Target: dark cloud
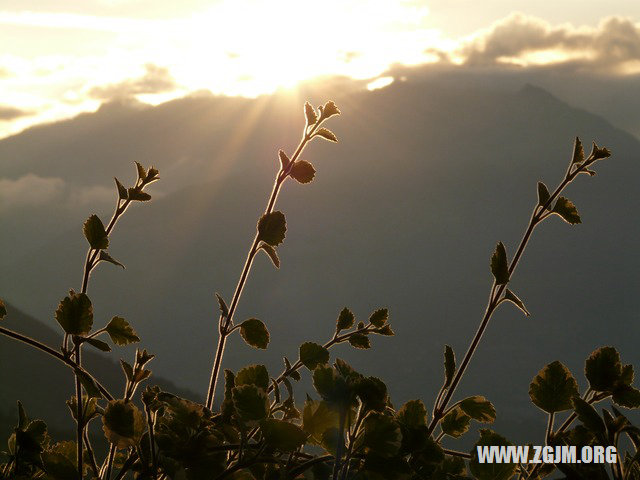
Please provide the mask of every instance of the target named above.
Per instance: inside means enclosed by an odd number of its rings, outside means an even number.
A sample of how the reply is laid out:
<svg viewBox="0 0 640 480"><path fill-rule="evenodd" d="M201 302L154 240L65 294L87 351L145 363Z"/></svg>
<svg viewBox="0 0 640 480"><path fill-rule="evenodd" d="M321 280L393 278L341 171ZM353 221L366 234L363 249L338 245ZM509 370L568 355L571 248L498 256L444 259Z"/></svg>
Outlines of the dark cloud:
<svg viewBox="0 0 640 480"><path fill-rule="evenodd" d="M0 105L0 121L8 121L13 120L17 118L25 116L32 115L32 112L26 111L12 106Z"/></svg>
<svg viewBox="0 0 640 480"><path fill-rule="evenodd" d="M546 21L521 14L514 14L493 25L489 30L470 41L460 50L467 65L489 65L497 63L504 57L518 57L528 53L533 53L548 50L561 50L574 57L569 61L575 66L590 66L600 69L622 66L625 62L640 61L640 26L635 24L629 18L611 17L604 20L595 29L577 28L570 25L552 26ZM575 57L580 57L576 62Z"/></svg>
<svg viewBox="0 0 640 480"><path fill-rule="evenodd" d="M151 64L145 65L146 73L141 77L134 79L129 79L122 82L103 86L94 87L89 91L89 95L93 98L101 100L109 100L129 98L139 94L150 94L167 92L173 90L176 86L175 81L167 68Z"/></svg>

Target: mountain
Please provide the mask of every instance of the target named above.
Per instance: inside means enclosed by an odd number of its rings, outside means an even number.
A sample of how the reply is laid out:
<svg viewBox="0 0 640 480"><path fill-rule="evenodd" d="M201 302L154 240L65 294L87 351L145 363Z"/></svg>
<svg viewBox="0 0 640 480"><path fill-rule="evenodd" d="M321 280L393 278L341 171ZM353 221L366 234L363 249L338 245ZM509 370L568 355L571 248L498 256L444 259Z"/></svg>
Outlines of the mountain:
<svg viewBox="0 0 640 480"><path fill-rule="evenodd" d="M0 405L0 439L5 439L16 424L17 420L16 400L21 400L29 417L46 420L51 436L57 440L73 438L74 433L70 425L70 413L65 403L74 393L74 383L72 371L66 366L42 352L11 339L0 336ZM89 371L94 372L99 381L114 394L124 389L124 374L116 360L120 352L116 352L111 358L85 347L83 354L83 363ZM55 330L8 304L8 315L3 325L57 349L61 345L62 336L60 332ZM150 383L162 385L166 391L174 392L187 398L193 398L194 394L162 378L151 377ZM120 355L131 363L131 355Z"/></svg>
<svg viewBox="0 0 640 480"><path fill-rule="evenodd" d="M114 231L109 252L128 267L99 266L89 286L98 319L120 314L131 322L152 354L157 374L204 395L216 339L216 290L229 301L277 167L277 149L294 150L302 124L301 103L308 97L316 104L333 98L344 113L329 123L341 143L315 142L304 155L318 170L310 186L287 182L276 206L287 215L287 238L279 250L283 266L276 272L266 257L257 259L238 311L238 320L256 316L268 324L272 340L267 352L250 350L239 337L230 340L222 368L236 369L248 363L265 363L273 376L280 371L282 355L295 358L302 341L324 342L331 337L338 312L347 305L363 320L375 308L389 306L395 338L376 338L368 352L341 345L331 353L352 363L357 369L387 381L396 404L417 396L431 402L441 382L443 344L451 344L461 359L483 313L492 277L487 264L497 241L503 241L512 256L536 200L536 182L541 179L552 189L564 173L575 136L609 147L615 155L598 166L596 178L579 178L566 194L577 206L584 223L571 227L554 216L537 229L511 285L533 314L526 319L515 308L500 307L462 383L459 394L484 394L496 404L498 418L495 427L517 441L542 439L546 417L529 403L528 385L539 369L556 358L567 364L584 387L583 361L598 345L617 345L625 362L637 363L640 257L635 254L639 228L634 219L640 203L637 191L639 140L596 115L568 105L546 91L530 85L513 92L482 81L452 84L442 80L408 78L381 90L356 92L330 85L315 87L296 97L283 94L254 100L196 96L153 107L115 104L65 122L35 128L1 142L2 176L15 179L30 173L63 179L69 193L39 207L16 207L1 215L4 229L1 264L0 295L36 318L49 319L67 289L77 287L86 246L81 231L82 220L95 211L107 221L111 200L90 205L69 200L80 188L112 188L111 175L131 179L133 159L158 166L162 180L148 189L156 200L130 209Z"/></svg>

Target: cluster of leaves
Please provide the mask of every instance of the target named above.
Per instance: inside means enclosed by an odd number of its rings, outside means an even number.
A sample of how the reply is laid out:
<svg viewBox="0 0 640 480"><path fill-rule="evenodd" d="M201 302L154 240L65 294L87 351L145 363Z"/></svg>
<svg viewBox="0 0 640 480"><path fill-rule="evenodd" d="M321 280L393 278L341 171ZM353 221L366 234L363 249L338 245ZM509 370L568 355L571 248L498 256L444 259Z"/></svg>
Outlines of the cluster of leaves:
<svg viewBox="0 0 640 480"><path fill-rule="evenodd" d="M220 313L218 346L207 400L204 405L148 385L139 397L135 393L151 375L148 365L153 358L146 350L137 350L133 364L121 359L124 387L122 398L116 398L81 366L81 346L86 345L108 353L112 346L99 336L120 347L141 341L128 321L117 315L95 331L93 307L86 290L91 272L102 260L124 267L108 253L109 236L116 222L132 202L151 200L144 188L158 178L158 170L136 164L138 178L134 186L126 189L116 178L117 200L114 216L106 227L97 215L91 215L82 228L89 244L81 292L71 291L59 304L54 317L65 333L60 352L0 326L1 333L46 352L71 368L77 380L76 393L67 403L77 429L76 441L52 442L42 420L30 420L19 402L17 424L8 441L0 471L0 480L39 479L51 480L114 479L261 480L303 479L312 480L445 480L474 478L480 480L543 479L557 468L568 478L640 480L640 430L617 408L640 409L640 391L633 386L633 365L624 365L614 347L601 347L587 358L584 371L590 387L580 396L576 380L566 366L556 360L545 367L534 377L529 390L532 403L548 414L546 445L599 445L620 447L623 435L629 438L631 449L608 470L604 465L479 463L477 446L511 446L509 441L491 429L480 429L479 438L469 453L443 447L444 437L453 441L468 433L472 422L491 424L497 417L492 402L479 394L452 402L453 395L496 307L507 301L530 316L525 304L508 286L534 227L553 214L573 225L581 221L575 205L559 193L581 173L593 176L592 164L609 156L608 150L595 146L587 158L578 138L564 179L552 194L541 181L538 185L538 201L525 234L511 262L501 241L489 261L494 280L487 311L465 357L458 366L453 348L445 345L443 383L430 411L422 400L411 400L396 408L382 379L362 374L339 357L331 361L331 348L346 343L357 349L370 349L372 336L394 336L386 307L373 311L366 321L359 321L347 307L339 312L332 335L325 343L305 342L300 345L296 362L285 356L281 373L272 375L265 365L250 365L236 372L224 369L224 398L214 407L213 396L227 337L237 330L247 344L258 349L268 348L270 336L266 323L253 317L234 324L234 313L254 258L262 250L277 268L281 268L277 248L283 243L287 227L284 213L273 209L280 187L289 176L303 185L312 181L316 172L311 162L298 159L306 144L316 136L336 143L337 136L320 124L340 112L332 101L316 109L306 102L304 109L306 123L301 143L291 157L279 150L280 166L265 213L260 218L241 278L229 305L216 293ZM92 446L91 422L99 423L110 448L105 460L98 462ZM302 401L295 400L303 373L310 377L314 391ZM600 414L593 405L607 400L613 403ZM567 415L560 427L555 428L556 413ZM7 314L0 300L0 320Z"/></svg>

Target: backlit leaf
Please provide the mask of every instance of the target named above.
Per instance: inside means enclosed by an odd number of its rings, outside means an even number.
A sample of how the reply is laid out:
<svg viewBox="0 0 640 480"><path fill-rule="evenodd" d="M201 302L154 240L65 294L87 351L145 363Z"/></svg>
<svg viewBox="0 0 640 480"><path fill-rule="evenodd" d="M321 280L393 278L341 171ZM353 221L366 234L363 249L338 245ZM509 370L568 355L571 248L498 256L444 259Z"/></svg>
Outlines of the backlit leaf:
<svg viewBox="0 0 640 480"><path fill-rule="evenodd" d="M369 349L371 346L370 341L368 336L364 334L357 333L349 336L348 341L353 347L360 349Z"/></svg>
<svg viewBox="0 0 640 480"><path fill-rule="evenodd" d="M222 316L226 318L227 316L228 318L229 311L226 303L220 294L216 293L215 294L219 304L219 308Z"/></svg>
<svg viewBox="0 0 640 480"><path fill-rule="evenodd" d="M103 430L107 439L118 448L123 448L134 447L140 440L145 430L146 425L144 417L142 413L133 403L122 400L111 400L105 410L103 416Z"/></svg>
<svg viewBox="0 0 640 480"><path fill-rule="evenodd" d="M330 355L328 350L324 347L318 344L311 342L305 342L300 346L299 355L300 360L308 369L313 371L318 365L328 363Z"/></svg>
<svg viewBox="0 0 640 480"><path fill-rule="evenodd" d="M616 388L613 392L612 398L613 402L620 406L631 409L635 409L640 408L640 391L637 389L628 385L621 385Z"/></svg>
<svg viewBox="0 0 640 480"><path fill-rule="evenodd" d="M290 175L297 181L302 184L306 184L311 182L314 178L316 172L313 166L310 162L304 160L300 160L295 162L291 169Z"/></svg>
<svg viewBox="0 0 640 480"><path fill-rule="evenodd" d="M460 407L464 413L470 416L474 420L485 423L492 423L496 418L496 411L493 405L483 396L473 396L465 399L460 403Z"/></svg>
<svg viewBox="0 0 640 480"><path fill-rule="evenodd" d="M268 330L262 321L254 318L243 321L240 327L240 333L246 343L255 348L266 349L269 343L270 338Z"/></svg>
<svg viewBox="0 0 640 480"><path fill-rule="evenodd" d="M111 347L105 342L99 340L95 338L87 338L85 342L96 348L104 352L109 352L111 351Z"/></svg>
<svg viewBox="0 0 640 480"><path fill-rule="evenodd" d="M526 316L531 316L521 299L510 290L507 288L504 294L503 301L507 301L512 303L518 307Z"/></svg>
<svg viewBox="0 0 640 480"><path fill-rule="evenodd" d="M303 420L303 428L311 437L314 444L321 445L323 434L330 429L337 429L339 422L339 415L336 409L332 408L327 402L321 401L317 401L307 398L304 406L302 418Z"/></svg>
<svg viewBox="0 0 640 480"><path fill-rule="evenodd" d="M557 200L555 205L552 211L559 216L569 224L577 224L581 223L581 220L576 208L576 207L571 201L566 198L561 196Z"/></svg>
<svg viewBox="0 0 640 480"><path fill-rule="evenodd" d="M550 194L545 184L541 182L538 182L538 204L539 206L543 206L547 203L550 198Z"/></svg>
<svg viewBox="0 0 640 480"><path fill-rule="evenodd" d="M286 153L283 150L279 150L278 154L281 165L281 169L284 170L289 166L290 162L290 160Z"/></svg>
<svg viewBox="0 0 640 480"><path fill-rule="evenodd" d="M353 326L355 319L354 315L346 306L340 313L337 322L337 331L339 331L350 328Z"/></svg>
<svg viewBox="0 0 640 480"><path fill-rule="evenodd" d="M290 452L295 450L304 444L308 436L306 432L296 425L286 421L274 419L267 419L262 423L261 428L264 440L268 446L283 452Z"/></svg>
<svg viewBox="0 0 640 480"><path fill-rule="evenodd" d="M286 222L284 214L280 211L276 211L263 215L258 222L258 239L274 247L282 243L285 237L286 229Z"/></svg>
<svg viewBox="0 0 640 480"><path fill-rule="evenodd" d="M119 346L124 346L133 343L141 342L135 331L131 326L124 318L117 316L113 317L105 328L112 341Z"/></svg>
<svg viewBox="0 0 640 480"><path fill-rule="evenodd" d="M396 419L402 424L408 427L413 428L422 426L426 426L427 412L426 408L422 401L423 400L410 400L401 407L396 414Z"/></svg>
<svg viewBox="0 0 640 480"><path fill-rule="evenodd" d="M259 248L261 250L265 252L271 260L275 267L279 269L280 267L280 261L279 257L275 248L268 244L264 242L261 242Z"/></svg>
<svg viewBox="0 0 640 480"><path fill-rule="evenodd" d="M235 386L246 385L254 385L266 391L269 385L269 375L265 365L251 365L240 370L235 377Z"/></svg>
<svg viewBox="0 0 640 480"><path fill-rule="evenodd" d="M577 136L575 139L572 158L572 164L580 163L584 161L585 157L584 156L584 151L583 146L579 138Z"/></svg>
<svg viewBox="0 0 640 480"><path fill-rule="evenodd" d="M152 196L147 193L137 188L129 188L128 191L128 196L129 200L136 201L147 201L151 200Z"/></svg>
<svg viewBox="0 0 640 480"><path fill-rule="evenodd" d="M595 160L597 160L609 157L612 153L605 147L601 148L597 146L597 145L594 141L590 155Z"/></svg>
<svg viewBox="0 0 640 480"><path fill-rule="evenodd" d="M139 180L143 180L146 178L147 174L145 168L137 161L133 163L135 163Z"/></svg>
<svg viewBox="0 0 640 480"><path fill-rule="evenodd" d="M502 285L509 282L509 276L507 257L505 246L502 242L499 242L496 247L495 251L492 255L490 264L492 272L495 278L497 285Z"/></svg>
<svg viewBox="0 0 640 480"><path fill-rule="evenodd" d="M83 226L83 233L88 242L93 249L104 249L108 248L109 242L108 237L103 224L99 217L94 214L89 217L85 222Z"/></svg>
<svg viewBox="0 0 640 480"><path fill-rule="evenodd" d="M513 445L503 437L488 429L480 429L480 438L471 451L472 458L469 463L471 473L479 480L510 480L516 471L516 463L500 463L496 462L490 463L479 463L478 458L478 447L505 446Z"/></svg>
<svg viewBox="0 0 640 480"><path fill-rule="evenodd" d="M93 308L89 297L83 293L76 293L72 290L69 295L61 301L55 313L56 320L68 335L86 335L91 330L93 323Z"/></svg>
<svg viewBox="0 0 640 480"><path fill-rule="evenodd" d="M578 418L586 428L593 432L599 439L606 439L606 428L603 419L598 414L594 407L584 400L578 397L572 399L574 408Z"/></svg>
<svg viewBox="0 0 640 480"><path fill-rule="evenodd" d="M541 369L530 385L529 394L531 399L534 404L546 412L551 413L567 410L572 408L571 398L579 396L577 382L567 367L558 361L554 361Z"/></svg>
<svg viewBox="0 0 640 480"><path fill-rule="evenodd" d="M388 320L389 315L388 314L388 309L384 308L376 310L372 313L368 321L376 327L381 328Z"/></svg>
<svg viewBox="0 0 640 480"><path fill-rule="evenodd" d="M458 438L468 431L470 424L470 417L462 411L461 407L455 407L442 419L441 424L442 431L446 434L455 438Z"/></svg>
<svg viewBox="0 0 640 480"><path fill-rule="evenodd" d="M455 354L453 350L449 345L445 345L444 360L445 384L445 388L449 386L452 382L455 371L456 364L455 359Z"/></svg>
<svg viewBox="0 0 640 480"><path fill-rule="evenodd" d="M123 186L123 185L118 179L114 177L114 178L117 188L119 199L124 200L128 199L128 193L127 188Z"/></svg>
<svg viewBox="0 0 640 480"><path fill-rule="evenodd" d="M324 118L328 118L334 115L338 115L341 113L340 111L333 101L329 101L325 103L325 104L322 111L323 111L323 116Z"/></svg>
<svg viewBox="0 0 640 480"><path fill-rule="evenodd" d="M333 132L323 127L319 129L318 129L314 136L319 136L333 142L338 142L337 138Z"/></svg>
<svg viewBox="0 0 640 480"><path fill-rule="evenodd" d="M621 377L623 369L618 351L612 347L602 347L592 352L585 362L585 374L589 382L592 389L599 392L607 392L613 390Z"/></svg>
<svg viewBox="0 0 640 480"><path fill-rule="evenodd" d="M269 410L269 401L265 391L253 385L235 386L232 390L233 403L240 418L247 423L257 422L266 418Z"/></svg>
<svg viewBox="0 0 640 480"><path fill-rule="evenodd" d="M99 260L101 261L105 261L121 267L124 269L125 267L122 263L113 258L107 251L103 250L101 250L99 256Z"/></svg>
<svg viewBox="0 0 640 480"><path fill-rule="evenodd" d="M386 457L393 457L399 450L401 445L402 437L400 428L393 418L377 412L371 412L365 419L363 423L364 430L363 441L363 445L371 451L379 455Z"/></svg>
<svg viewBox="0 0 640 480"><path fill-rule="evenodd" d="M308 125L314 125L317 121L317 115L313 107L309 102L305 102L304 108L305 110L305 114L306 120Z"/></svg>

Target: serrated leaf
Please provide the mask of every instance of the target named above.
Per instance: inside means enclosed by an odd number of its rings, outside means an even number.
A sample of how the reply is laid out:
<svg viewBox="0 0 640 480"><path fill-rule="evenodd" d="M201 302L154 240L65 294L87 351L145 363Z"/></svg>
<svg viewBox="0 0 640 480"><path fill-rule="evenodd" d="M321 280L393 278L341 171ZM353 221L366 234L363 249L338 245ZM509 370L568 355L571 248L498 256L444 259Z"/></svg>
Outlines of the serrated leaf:
<svg viewBox="0 0 640 480"><path fill-rule="evenodd" d="M328 363L330 355L328 349L320 345L313 342L304 342L299 349L299 355L300 361L310 370L314 370L319 365Z"/></svg>
<svg viewBox="0 0 640 480"><path fill-rule="evenodd" d="M354 393L361 399L363 410L373 410L381 412L385 410L389 399L386 385L379 378L371 376L372 377L362 377L357 379L353 386Z"/></svg>
<svg viewBox="0 0 640 480"><path fill-rule="evenodd" d="M400 428L393 418L377 412L371 412L365 419L363 423L364 432L362 444L371 451L379 455L386 457L391 457L397 454L401 446L402 436Z"/></svg>
<svg viewBox="0 0 640 480"><path fill-rule="evenodd" d="M269 385L269 375L265 365L251 365L240 370L235 377L235 386L248 385L254 385L266 391Z"/></svg>
<svg viewBox="0 0 640 480"><path fill-rule="evenodd" d="M283 150L279 150L278 154L281 165L281 169L284 170L289 166L290 162L290 160L286 153Z"/></svg>
<svg viewBox="0 0 640 480"><path fill-rule="evenodd" d="M103 250L101 250L99 256L99 261L106 261L122 268L125 269L125 266L120 262L113 258L107 251Z"/></svg>
<svg viewBox="0 0 640 480"><path fill-rule="evenodd" d="M583 145L578 137L576 137L574 143L574 145L572 157L572 164L580 163L584 161L585 158L584 153Z"/></svg>
<svg viewBox="0 0 640 480"><path fill-rule="evenodd" d="M386 336L392 336L396 334L394 332L388 323L382 327L382 328L374 330L374 334L375 333Z"/></svg>
<svg viewBox="0 0 640 480"><path fill-rule="evenodd" d="M350 328L353 326L355 319L354 315L346 306L340 313L337 320L337 331L339 331Z"/></svg>
<svg viewBox="0 0 640 480"><path fill-rule="evenodd" d="M496 247L495 251L492 255L490 264L492 272L495 278L497 285L503 285L508 283L510 275L509 274L507 258L506 249L503 243L499 242Z"/></svg>
<svg viewBox="0 0 640 480"><path fill-rule="evenodd" d="M145 169L138 161L134 162L136 166L138 177L140 180L144 180L146 178L147 174Z"/></svg>
<svg viewBox="0 0 640 480"><path fill-rule="evenodd" d="M479 480L508 480L512 478L516 470L516 463L479 463L478 458L478 447L504 446L504 447L513 445L507 439L488 429L480 429L480 438L471 451L472 457L469 463L470 469L473 475Z"/></svg>
<svg viewBox="0 0 640 480"><path fill-rule="evenodd" d="M530 385L529 394L531 399L534 404L546 412L551 413L563 411L572 408L571 398L579 396L577 382L567 367L558 361L554 361L541 369Z"/></svg>
<svg viewBox="0 0 640 480"><path fill-rule="evenodd" d="M316 171L311 163L304 160L300 160L295 162L291 169L290 173L291 177L297 181L302 184L306 184L311 182L314 178Z"/></svg>
<svg viewBox="0 0 640 480"><path fill-rule="evenodd" d="M308 125L314 125L317 121L317 115L314 108L313 107L309 102L305 102L304 107L306 120Z"/></svg>
<svg viewBox="0 0 640 480"><path fill-rule="evenodd" d="M222 297L221 295L216 292L215 294L219 304L219 308L222 316L226 318L228 317L229 311L226 303Z"/></svg>
<svg viewBox="0 0 640 480"><path fill-rule="evenodd" d="M338 142L337 138L333 132L323 127L319 129L318 129L315 134L314 136L319 136L333 142Z"/></svg>
<svg viewBox="0 0 640 480"><path fill-rule="evenodd" d="M325 119L330 117L334 115L338 115L341 113L340 111L333 101L329 101L327 102L326 102L323 108L323 116Z"/></svg>
<svg viewBox="0 0 640 480"><path fill-rule="evenodd" d="M588 429L596 435L596 437L603 440L606 439L606 428L603 419L599 416L594 407L584 400L578 397L574 397L572 400L574 408L578 418L583 424Z"/></svg>
<svg viewBox="0 0 640 480"><path fill-rule="evenodd" d="M109 242L108 237L103 224L99 217L93 213L85 222L83 226L83 233L88 242L93 249L104 249L108 248Z"/></svg>
<svg viewBox="0 0 640 480"><path fill-rule="evenodd" d="M2 320L7 314L7 312L6 307L4 303L0 298L0 320Z"/></svg>
<svg viewBox="0 0 640 480"><path fill-rule="evenodd" d="M268 244L264 242L261 242L259 249L265 252L271 260L275 267L279 269L280 267L280 261L279 257L275 248Z"/></svg>
<svg viewBox="0 0 640 480"><path fill-rule="evenodd" d="M83 293L76 293L71 290L70 294L61 301L55 313L56 320L61 326L67 334L83 336L89 333L93 324L93 308L89 297Z"/></svg>
<svg viewBox="0 0 640 480"><path fill-rule="evenodd" d="M268 419L262 422L261 429L263 436L267 446L271 447L283 452L292 452L304 444L308 436L308 434L296 425L286 421L274 419Z"/></svg>
<svg viewBox="0 0 640 480"><path fill-rule="evenodd" d="M455 372L456 363L455 358L455 354L453 350L449 345L445 345L444 358L444 363L445 381L444 386L445 388L449 387L453 379Z"/></svg>
<svg viewBox="0 0 640 480"><path fill-rule="evenodd" d="M510 290L507 288L504 294L503 301L507 301L512 303L519 309L527 316L531 316L521 299Z"/></svg>
<svg viewBox="0 0 640 480"><path fill-rule="evenodd" d="M593 143L592 150L590 154L590 155L593 159L594 160L598 160L600 159L609 157L612 153L605 147L601 148L597 146L597 145L594 141Z"/></svg>
<svg viewBox="0 0 640 480"><path fill-rule="evenodd" d="M123 185L118 179L114 177L114 178L117 188L119 199L124 200L128 199L128 193L127 188L123 186Z"/></svg>
<svg viewBox="0 0 640 480"><path fill-rule="evenodd" d="M569 224L577 224L581 223L581 220L576 208L576 207L571 201L566 198L561 196L557 200L554 206L552 211L559 216Z"/></svg>
<svg viewBox="0 0 640 480"><path fill-rule="evenodd" d="M269 410L269 401L265 391L253 385L235 386L232 390L233 403L240 419L246 423L253 423L267 418Z"/></svg>
<svg viewBox="0 0 640 480"><path fill-rule="evenodd" d="M148 201L152 199L151 195L136 188L129 188L128 191L128 199L134 201Z"/></svg>
<svg viewBox="0 0 640 480"><path fill-rule="evenodd" d="M303 422L303 428L311 437L311 441L319 446L322 442L323 434L330 429L337 429L339 422L339 415L337 411L330 406L327 402L321 401L316 401L306 398L302 416Z"/></svg>
<svg viewBox="0 0 640 480"><path fill-rule="evenodd" d="M145 420L141 411L131 401L127 402L123 400L111 400L105 409L102 417L103 421L103 430L108 441L120 449L137 446L145 430Z"/></svg>
<svg viewBox="0 0 640 480"><path fill-rule="evenodd" d="M360 349L369 349L371 346L370 341L367 335L358 333L357 334L353 334L349 336L348 341L353 347Z"/></svg>
<svg viewBox="0 0 640 480"><path fill-rule="evenodd" d="M550 198L550 194L546 186L543 182L538 182L537 186L538 190L538 204L539 206L543 206L548 202Z"/></svg>
<svg viewBox="0 0 640 480"><path fill-rule="evenodd" d="M585 374L590 383L590 387L595 391L602 392L608 392L613 390L618 382L622 375L622 366L618 351L612 347L602 347L592 352L585 362Z"/></svg>
<svg viewBox="0 0 640 480"><path fill-rule="evenodd" d="M119 346L124 346L133 343L141 342L135 331L131 326L124 318L117 316L113 317L105 328L113 343Z"/></svg>
<svg viewBox="0 0 640 480"><path fill-rule="evenodd" d="M388 309L384 308L376 310L372 313L368 321L376 327L381 328L388 320Z"/></svg>
<svg viewBox="0 0 640 480"><path fill-rule="evenodd" d="M96 348L104 352L109 352L111 351L111 347L106 343L100 340L93 338L87 338L85 342Z"/></svg>
<svg viewBox="0 0 640 480"><path fill-rule="evenodd" d="M493 405L483 396L472 396L461 401L460 406L463 412L470 416L474 420L485 423L492 423L496 418L496 411Z"/></svg>
<svg viewBox="0 0 640 480"><path fill-rule="evenodd" d="M422 400L410 400L401 407L396 414L396 418L398 422L410 428L416 428L422 426L426 426L427 412L425 405L423 404Z"/></svg>
<svg viewBox="0 0 640 480"><path fill-rule="evenodd" d="M613 392L612 398L613 402L622 407L631 409L635 409L640 408L640 390L637 389L628 385L619 385Z"/></svg>
<svg viewBox="0 0 640 480"><path fill-rule="evenodd" d="M246 320L240 325L240 333L247 344L255 348L266 349L269 343L270 338L268 330L263 322L254 318Z"/></svg>
<svg viewBox="0 0 640 480"><path fill-rule="evenodd" d="M263 215L258 222L258 240L261 240L274 247L282 243L285 237L286 229L286 222L284 214L280 211L276 211Z"/></svg>
<svg viewBox="0 0 640 480"><path fill-rule="evenodd" d="M461 407L455 407L442 419L441 424L442 431L446 434L454 438L457 438L461 436L469 430L470 422L470 417L462 411Z"/></svg>

